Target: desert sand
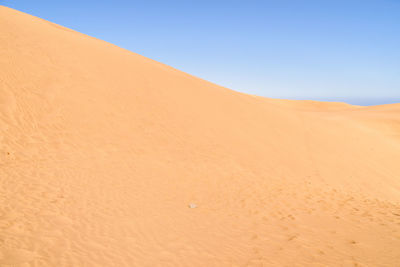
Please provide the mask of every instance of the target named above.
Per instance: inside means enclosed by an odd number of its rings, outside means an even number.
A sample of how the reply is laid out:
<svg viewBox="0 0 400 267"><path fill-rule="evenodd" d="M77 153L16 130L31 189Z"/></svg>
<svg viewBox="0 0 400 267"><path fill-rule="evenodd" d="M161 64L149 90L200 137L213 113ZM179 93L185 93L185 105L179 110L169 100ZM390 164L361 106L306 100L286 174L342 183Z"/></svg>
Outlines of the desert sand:
<svg viewBox="0 0 400 267"><path fill-rule="evenodd" d="M400 104L364 107L338 103L280 100L248 95L224 88L105 42L10 8L0 6L0 266L118 266L400 266Z"/></svg>

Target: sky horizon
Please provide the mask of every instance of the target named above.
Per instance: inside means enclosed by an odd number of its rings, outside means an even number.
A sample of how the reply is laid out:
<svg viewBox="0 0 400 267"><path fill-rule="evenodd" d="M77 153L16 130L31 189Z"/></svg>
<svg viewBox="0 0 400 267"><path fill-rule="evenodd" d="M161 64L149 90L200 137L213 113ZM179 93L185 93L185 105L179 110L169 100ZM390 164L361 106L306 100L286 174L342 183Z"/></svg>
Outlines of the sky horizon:
<svg viewBox="0 0 400 267"><path fill-rule="evenodd" d="M275 98L303 99L344 102L361 105L400 103L400 2L395 0L325 1L308 0L301 3L293 0L271 1L206 0L189 2L181 0L163 1L158 0L140 1L117 0L113 1L54 1L0 0L1 4L53 22L106 41L168 65L193 75L240 92Z"/></svg>

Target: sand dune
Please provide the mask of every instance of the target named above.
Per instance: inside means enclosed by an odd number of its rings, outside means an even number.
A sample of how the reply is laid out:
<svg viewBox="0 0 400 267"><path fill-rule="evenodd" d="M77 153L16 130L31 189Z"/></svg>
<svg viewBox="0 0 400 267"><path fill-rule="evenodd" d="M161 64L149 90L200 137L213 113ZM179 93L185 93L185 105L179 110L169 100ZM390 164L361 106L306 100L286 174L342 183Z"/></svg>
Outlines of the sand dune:
<svg viewBox="0 0 400 267"><path fill-rule="evenodd" d="M0 266L323 266L400 266L400 104L371 107L353 106L341 103L277 100L243 94L221 87L110 44L6 7L0 8Z"/></svg>

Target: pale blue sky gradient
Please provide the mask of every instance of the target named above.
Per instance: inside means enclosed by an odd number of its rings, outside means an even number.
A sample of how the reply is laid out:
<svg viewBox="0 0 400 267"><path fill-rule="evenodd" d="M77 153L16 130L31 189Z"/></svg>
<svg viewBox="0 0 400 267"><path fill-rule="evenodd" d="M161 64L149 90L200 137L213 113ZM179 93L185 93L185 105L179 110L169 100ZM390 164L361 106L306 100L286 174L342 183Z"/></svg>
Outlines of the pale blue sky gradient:
<svg viewBox="0 0 400 267"><path fill-rule="evenodd" d="M54 22L112 43L205 79L238 91L270 97L300 99L337 100L364 105L400 102L400 0L394 0L254 0L151 0L141 1L115 0L111 1L75 0L64 1L36 0L0 0L2 4Z"/></svg>

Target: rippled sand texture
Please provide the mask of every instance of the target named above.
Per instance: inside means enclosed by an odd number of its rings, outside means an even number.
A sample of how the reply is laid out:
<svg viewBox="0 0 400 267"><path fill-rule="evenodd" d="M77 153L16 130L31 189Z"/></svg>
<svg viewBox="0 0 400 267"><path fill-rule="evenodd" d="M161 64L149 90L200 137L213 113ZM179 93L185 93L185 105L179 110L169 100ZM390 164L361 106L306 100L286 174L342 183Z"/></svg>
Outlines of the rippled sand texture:
<svg viewBox="0 0 400 267"><path fill-rule="evenodd" d="M6 7L0 8L0 266L107 266L400 266L400 105L361 107L338 103L277 100L242 94L202 80L110 44Z"/></svg>

